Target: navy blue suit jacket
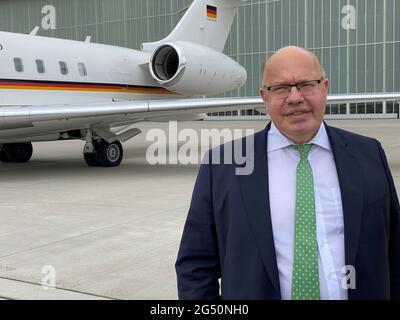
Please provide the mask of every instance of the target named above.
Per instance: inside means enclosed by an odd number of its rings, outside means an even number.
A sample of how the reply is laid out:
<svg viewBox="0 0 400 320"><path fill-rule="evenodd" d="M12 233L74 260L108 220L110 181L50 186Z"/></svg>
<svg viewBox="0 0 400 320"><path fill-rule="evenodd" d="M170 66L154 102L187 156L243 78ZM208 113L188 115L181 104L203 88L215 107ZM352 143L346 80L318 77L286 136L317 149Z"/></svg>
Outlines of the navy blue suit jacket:
<svg viewBox="0 0 400 320"><path fill-rule="evenodd" d="M182 237L176 264L179 299L281 299L279 280L272 230L268 192L268 166L266 153L268 125L265 130L259 132L254 135L254 158L248 161L254 161L254 172L249 175L235 175L236 164L202 164L199 171ZM356 289L348 289L348 299L400 299L400 208L393 181L383 149L378 141L325 125L333 151L341 190L344 220L345 248L345 264L354 266L356 273ZM218 280L221 279L221 294Z"/></svg>

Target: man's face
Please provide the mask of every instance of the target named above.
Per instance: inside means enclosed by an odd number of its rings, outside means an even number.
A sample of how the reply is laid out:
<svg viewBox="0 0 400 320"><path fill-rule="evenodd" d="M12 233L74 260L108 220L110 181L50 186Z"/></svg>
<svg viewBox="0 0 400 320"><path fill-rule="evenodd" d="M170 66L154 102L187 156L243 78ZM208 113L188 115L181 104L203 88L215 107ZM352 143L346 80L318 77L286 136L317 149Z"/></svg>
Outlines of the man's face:
<svg viewBox="0 0 400 320"><path fill-rule="evenodd" d="M275 125L283 134L295 143L305 143L310 141L316 134L321 124L325 111L325 107L328 91L328 80L324 79L311 90L305 90L307 93L302 93L295 87L291 88L289 94L285 97L264 87L260 89L260 93L269 114ZM309 53L289 50L289 52L278 53L267 66L264 75L264 82L267 86L293 84L313 80L318 80L322 79L322 72L320 66Z"/></svg>

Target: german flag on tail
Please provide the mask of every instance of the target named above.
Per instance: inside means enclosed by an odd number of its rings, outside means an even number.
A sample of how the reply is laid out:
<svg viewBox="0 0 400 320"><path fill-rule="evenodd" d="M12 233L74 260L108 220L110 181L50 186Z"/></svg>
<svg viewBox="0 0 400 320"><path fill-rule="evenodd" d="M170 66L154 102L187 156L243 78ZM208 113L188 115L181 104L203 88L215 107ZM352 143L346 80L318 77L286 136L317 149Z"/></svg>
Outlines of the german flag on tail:
<svg viewBox="0 0 400 320"><path fill-rule="evenodd" d="M207 5L207 18L208 20L217 21L217 7L211 6L212 5Z"/></svg>

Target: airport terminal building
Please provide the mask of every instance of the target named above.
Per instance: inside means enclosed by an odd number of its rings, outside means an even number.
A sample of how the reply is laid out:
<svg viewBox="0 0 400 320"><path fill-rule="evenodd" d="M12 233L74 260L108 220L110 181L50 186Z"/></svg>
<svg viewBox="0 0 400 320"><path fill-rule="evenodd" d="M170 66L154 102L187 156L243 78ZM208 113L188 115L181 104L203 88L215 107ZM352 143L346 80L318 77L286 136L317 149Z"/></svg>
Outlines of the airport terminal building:
<svg viewBox="0 0 400 320"><path fill-rule="evenodd" d="M245 67L248 73L248 80L245 86L240 89L224 94L229 97L244 96L258 96L261 76L261 67L265 59L281 47L290 44L303 46L315 52L320 58L330 81L330 93L400 92L400 0L244 0L241 4L225 49L226 53ZM0 0L0 30L22 33L29 33L38 25L38 35L49 36L84 41L89 35L92 42L96 42L139 49L141 43L161 39L172 30L192 1L187 0L13 0ZM378 102L371 104L345 105L327 105L327 114L366 114L399 113L399 105L393 102ZM254 109L243 113L249 115L255 114ZM228 115L238 115L237 111Z"/></svg>

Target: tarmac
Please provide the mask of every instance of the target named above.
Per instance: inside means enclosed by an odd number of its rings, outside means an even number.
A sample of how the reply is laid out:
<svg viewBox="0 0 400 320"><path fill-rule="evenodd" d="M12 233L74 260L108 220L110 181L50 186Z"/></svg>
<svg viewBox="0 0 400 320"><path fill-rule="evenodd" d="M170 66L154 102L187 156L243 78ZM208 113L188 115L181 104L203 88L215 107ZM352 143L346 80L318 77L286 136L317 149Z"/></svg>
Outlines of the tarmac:
<svg viewBox="0 0 400 320"><path fill-rule="evenodd" d="M69 141L34 143L34 154L32 160L25 164L0 164L0 299L76 299L82 300L113 299L153 299L158 300L177 299L176 278L174 265L184 224L199 164L149 164L146 153L155 141L146 141L154 128L168 129L168 123L142 123L137 126L143 130L142 134L124 144L125 155L122 164L115 168L90 168L84 163L82 153L83 141ZM384 120L332 120L327 122L331 125L379 139L385 150L396 186L400 191L400 119ZM179 129L195 129L197 133L206 128L235 129L244 133L244 129L262 130L266 121L198 121L179 123Z"/></svg>

